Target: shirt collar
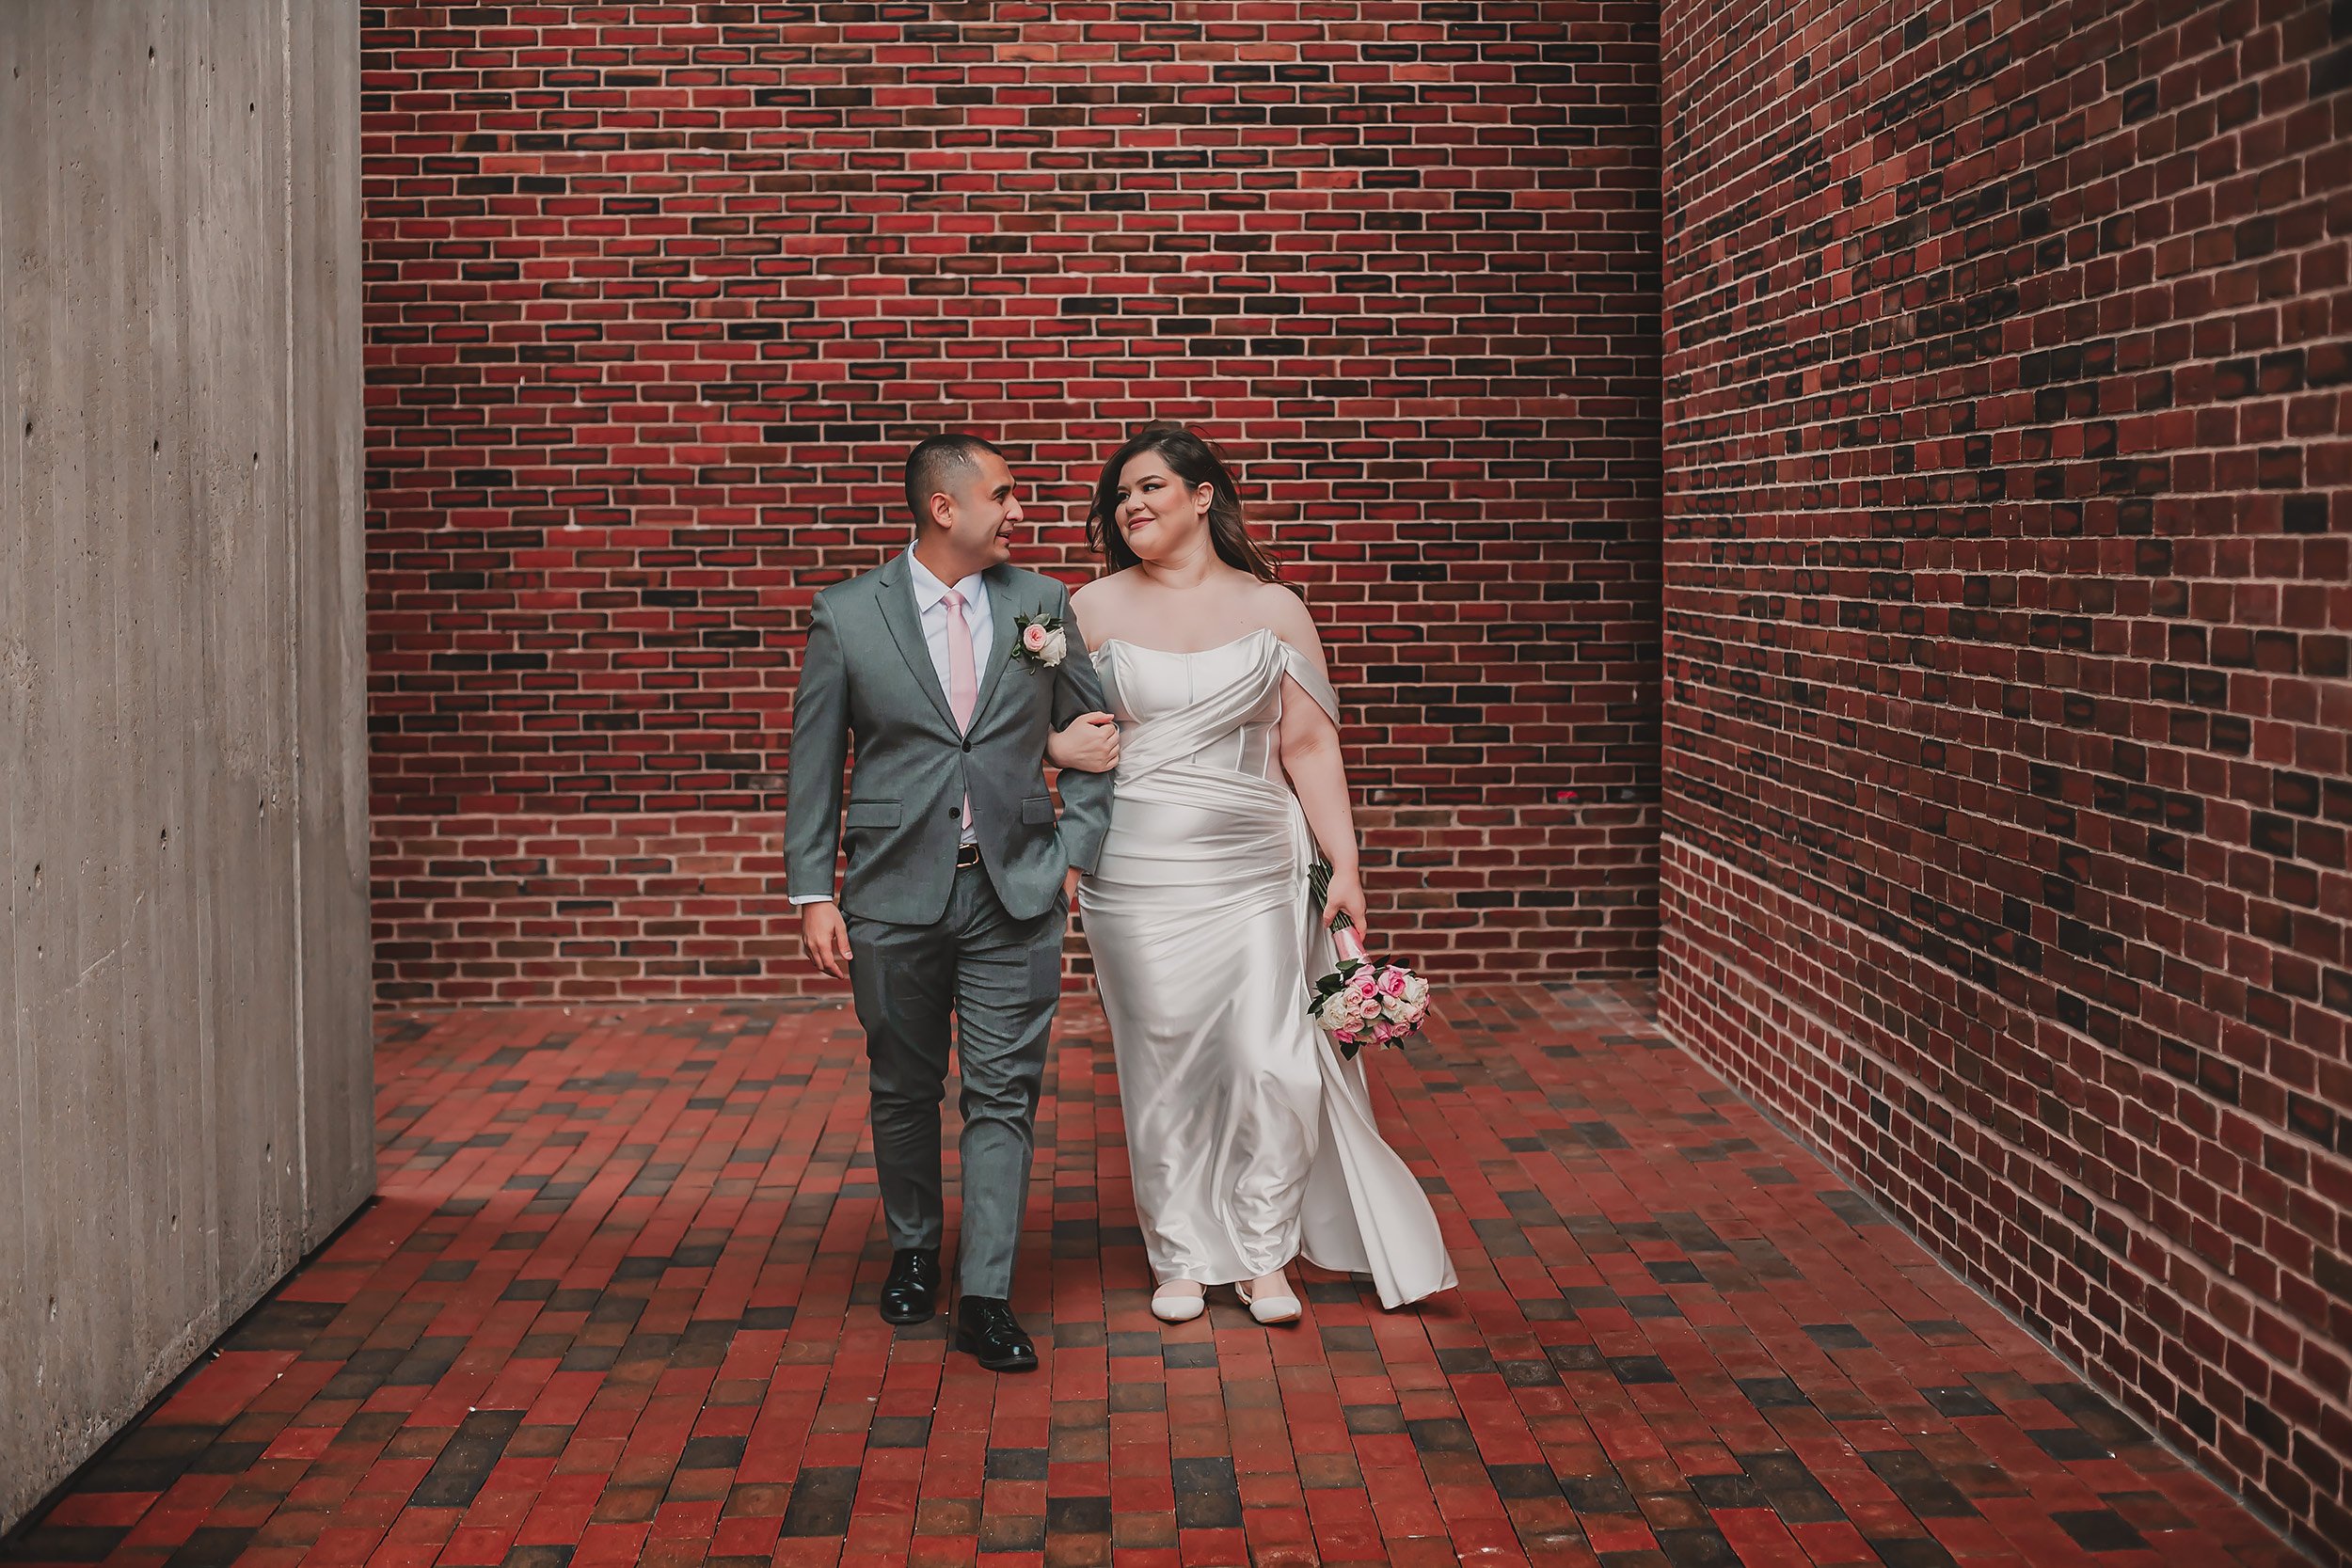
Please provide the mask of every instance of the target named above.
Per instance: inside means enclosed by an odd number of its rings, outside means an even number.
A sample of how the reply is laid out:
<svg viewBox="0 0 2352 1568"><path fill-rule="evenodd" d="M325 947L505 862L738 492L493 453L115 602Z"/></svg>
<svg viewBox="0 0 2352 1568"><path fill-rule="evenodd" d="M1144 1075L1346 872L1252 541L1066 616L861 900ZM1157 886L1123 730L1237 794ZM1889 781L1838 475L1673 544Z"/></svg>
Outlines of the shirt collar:
<svg viewBox="0 0 2352 1568"><path fill-rule="evenodd" d="M925 567L911 548L906 556L911 569L911 581L919 613L926 613L944 597L951 586L943 582ZM977 606L985 590L982 575L976 573L966 577L952 586L962 594L966 606Z"/></svg>

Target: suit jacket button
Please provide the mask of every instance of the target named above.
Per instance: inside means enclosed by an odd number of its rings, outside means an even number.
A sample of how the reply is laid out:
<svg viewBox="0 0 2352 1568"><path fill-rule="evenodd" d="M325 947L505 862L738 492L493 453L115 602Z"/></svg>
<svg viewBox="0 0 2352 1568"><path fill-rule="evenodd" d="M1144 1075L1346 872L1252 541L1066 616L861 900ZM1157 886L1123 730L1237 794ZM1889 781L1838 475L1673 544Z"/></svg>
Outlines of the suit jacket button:
<svg viewBox="0 0 2352 1568"><path fill-rule="evenodd" d="M963 752L968 753L972 751L972 744L968 739L961 742L961 749Z"/></svg>

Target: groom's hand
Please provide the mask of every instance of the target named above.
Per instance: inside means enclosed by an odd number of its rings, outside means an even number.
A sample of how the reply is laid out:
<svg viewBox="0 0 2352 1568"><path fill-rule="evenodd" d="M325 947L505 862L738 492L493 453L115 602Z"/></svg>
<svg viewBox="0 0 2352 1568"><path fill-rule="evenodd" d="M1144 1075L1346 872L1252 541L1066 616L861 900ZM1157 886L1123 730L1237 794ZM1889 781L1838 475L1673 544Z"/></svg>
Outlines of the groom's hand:
<svg viewBox="0 0 2352 1568"><path fill-rule="evenodd" d="M1073 866L1067 869L1064 881L1064 896L1066 907L1074 897L1083 874L1077 867Z"/></svg>
<svg viewBox="0 0 2352 1568"><path fill-rule="evenodd" d="M836 979L846 979L851 958L846 926L836 904L829 900L805 904L802 908L802 941L804 953L821 972Z"/></svg>

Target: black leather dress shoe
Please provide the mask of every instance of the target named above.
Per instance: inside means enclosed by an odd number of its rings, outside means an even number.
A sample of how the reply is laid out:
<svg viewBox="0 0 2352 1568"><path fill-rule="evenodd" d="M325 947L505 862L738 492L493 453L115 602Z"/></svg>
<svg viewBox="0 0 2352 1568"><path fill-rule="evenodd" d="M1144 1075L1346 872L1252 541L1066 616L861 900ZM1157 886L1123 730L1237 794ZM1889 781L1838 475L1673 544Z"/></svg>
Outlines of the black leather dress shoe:
<svg viewBox="0 0 2352 1568"><path fill-rule="evenodd" d="M935 1315L939 1275L938 1252L908 1249L894 1252L892 1264L879 1297L879 1311L883 1320L894 1324L912 1324L929 1321Z"/></svg>
<svg viewBox="0 0 2352 1568"><path fill-rule="evenodd" d="M1003 1299L966 1295L961 1299L956 1315L955 1348L974 1354L984 1369L1001 1372L1036 1370L1038 1360L1034 1345Z"/></svg>

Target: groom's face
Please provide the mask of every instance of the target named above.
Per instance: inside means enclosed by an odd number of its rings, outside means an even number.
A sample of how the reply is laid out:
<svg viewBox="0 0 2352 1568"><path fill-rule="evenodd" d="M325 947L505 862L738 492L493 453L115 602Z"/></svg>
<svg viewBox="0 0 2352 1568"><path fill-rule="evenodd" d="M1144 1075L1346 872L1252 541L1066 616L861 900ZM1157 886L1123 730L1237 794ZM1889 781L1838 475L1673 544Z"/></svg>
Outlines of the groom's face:
<svg viewBox="0 0 2352 1568"><path fill-rule="evenodd" d="M945 542L957 558L977 569L1009 562L1016 531L1024 515L1015 493L1015 480L1004 458L993 452L981 452L975 463L962 469L945 507L934 500L933 520L946 531Z"/></svg>

